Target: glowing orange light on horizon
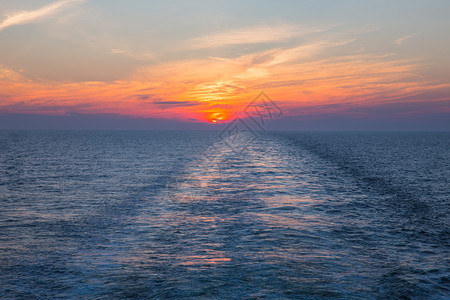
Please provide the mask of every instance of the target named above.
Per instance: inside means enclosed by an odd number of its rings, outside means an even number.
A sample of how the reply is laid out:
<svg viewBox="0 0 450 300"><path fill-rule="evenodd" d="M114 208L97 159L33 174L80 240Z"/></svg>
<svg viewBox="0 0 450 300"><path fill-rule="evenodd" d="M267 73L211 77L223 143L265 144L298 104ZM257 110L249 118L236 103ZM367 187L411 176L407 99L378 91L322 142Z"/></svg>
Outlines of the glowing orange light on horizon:
<svg viewBox="0 0 450 300"><path fill-rule="evenodd" d="M229 119L230 115L231 114L225 111L221 111L219 112L211 112L207 114L207 120L212 123L220 123L225 122Z"/></svg>

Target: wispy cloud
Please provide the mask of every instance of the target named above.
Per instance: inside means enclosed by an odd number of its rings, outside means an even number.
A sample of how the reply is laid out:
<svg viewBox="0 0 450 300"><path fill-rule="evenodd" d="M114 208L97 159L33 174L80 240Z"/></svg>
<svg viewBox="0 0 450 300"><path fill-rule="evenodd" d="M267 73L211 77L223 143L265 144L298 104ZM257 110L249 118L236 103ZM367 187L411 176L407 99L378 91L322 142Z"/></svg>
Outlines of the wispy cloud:
<svg viewBox="0 0 450 300"><path fill-rule="evenodd" d="M287 25L279 25L275 26L262 26L241 28L192 39L188 43L188 48L195 49L216 48L233 45L253 44L284 41L296 36L314 32L322 31L324 29L311 27L312 28L302 28L297 26Z"/></svg>
<svg viewBox="0 0 450 300"><path fill-rule="evenodd" d="M7 15L5 20L0 23L0 31L1 31L8 27L16 25L24 24L36 21L47 17L57 12L61 9L71 4L86 1L84 0L63 0L65 1L60 1L47 5L35 10L19 12L11 15Z"/></svg>
<svg viewBox="0 0 450 300"><path fill-rule="evenodd" d="M110 50L110 53L122 55L133 59L144 61L156 61L157 59L155 54L148 52L136 52L128 50L118 49L115 48Z"/></svg>
<svg viewBox="0 0 450 300"><path fill-rule="evenodd" d="M422 32L415 32L417 33L413 33L402 37L397 38L395 41L396 44L398 45L402 45L404 41L405 41L416 36L420 35Z"/></svg>

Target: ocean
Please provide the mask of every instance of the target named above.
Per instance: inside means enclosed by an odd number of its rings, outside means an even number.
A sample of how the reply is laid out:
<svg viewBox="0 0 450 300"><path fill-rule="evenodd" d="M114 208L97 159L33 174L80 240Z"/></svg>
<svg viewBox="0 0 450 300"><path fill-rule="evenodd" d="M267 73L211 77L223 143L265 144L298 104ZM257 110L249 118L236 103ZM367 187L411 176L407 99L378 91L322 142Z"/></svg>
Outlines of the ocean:
<svg viewBox="0 0 450 300"><path fill-rule="evenodd" d="M91 299L131 298L268 299L374 299L419 298L448 299L450 295L449 231L450 201L450 133L428 132L247 132L225 136L213 131L12 131L0 130L0 299L86 298Z"/></svg>

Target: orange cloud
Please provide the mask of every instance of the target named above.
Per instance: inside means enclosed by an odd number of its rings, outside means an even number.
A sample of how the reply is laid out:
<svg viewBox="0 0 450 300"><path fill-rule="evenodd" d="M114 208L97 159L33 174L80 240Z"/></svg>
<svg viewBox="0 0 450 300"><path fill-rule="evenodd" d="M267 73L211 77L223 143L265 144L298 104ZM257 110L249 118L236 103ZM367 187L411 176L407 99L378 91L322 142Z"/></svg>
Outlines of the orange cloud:
<svg viewBox="0 0 450 300"><path fill-rule="evenodd" d="M78 82L32 81L24 77L19 73L0 66L0 112L23 112L65 114L69 112L88 113L112 113L140 117L175 118L186 120L193 119L220 122L240 113L245 107L262 89L282 106L286 115L297 113L304 107L334 104L349 104L362 106L381 101L394 101L432 90L449 86L435 84L424 79L420 74L420 61L399 59L392 55L379 56L367 54L337 55L320 55L325 52L350 44L352 39L346 40L327 40L286 48L280 48L243 55L233 58L211 57L167 62L139 68L130 78L109 82Z"/></svg>

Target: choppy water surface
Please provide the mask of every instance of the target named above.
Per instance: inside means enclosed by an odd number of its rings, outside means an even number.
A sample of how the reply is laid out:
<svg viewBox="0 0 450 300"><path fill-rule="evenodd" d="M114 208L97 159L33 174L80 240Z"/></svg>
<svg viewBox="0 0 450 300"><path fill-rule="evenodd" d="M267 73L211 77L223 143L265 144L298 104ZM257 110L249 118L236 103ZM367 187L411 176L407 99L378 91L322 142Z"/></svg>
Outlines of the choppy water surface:
<svg viewBox="0 0 450 300"><path fill-rule="evenodd" d="M446 298L450 295L449 270L449 223L450 133L280 133L260 134L257 138L233 137L232 141L220 139L215 132L2 131L0 137L0 298L86 297L93 298L197 297L208 299L221 298L409 298Z"/></svg>

